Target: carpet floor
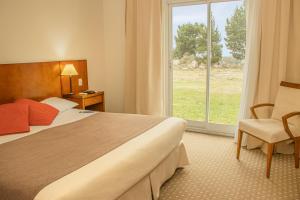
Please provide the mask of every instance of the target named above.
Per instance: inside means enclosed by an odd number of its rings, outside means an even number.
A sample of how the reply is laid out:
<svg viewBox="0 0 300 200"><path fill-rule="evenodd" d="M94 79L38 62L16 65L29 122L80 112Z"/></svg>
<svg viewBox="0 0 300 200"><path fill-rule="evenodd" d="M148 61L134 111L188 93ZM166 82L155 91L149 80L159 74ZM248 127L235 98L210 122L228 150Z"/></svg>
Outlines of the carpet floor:
<svg viewBox="0 0 300 200"><path fill-rule="evenodd" d="M170 180L165 183L161 189L160 200L187 200L192 199L207 200L238 200L242 199L246 200L250 199L273 200L300 200L300 169L295 169L293 155L283 155L279 154L273 155L271 174L270 180L265 177L265 172L266 156L259 150L251 150L241 149L240 162L235 159L236 151L236 145L231 138L194 133L185 133L184 140L191 164L183 169L177 170L175 174Z"/></svg>

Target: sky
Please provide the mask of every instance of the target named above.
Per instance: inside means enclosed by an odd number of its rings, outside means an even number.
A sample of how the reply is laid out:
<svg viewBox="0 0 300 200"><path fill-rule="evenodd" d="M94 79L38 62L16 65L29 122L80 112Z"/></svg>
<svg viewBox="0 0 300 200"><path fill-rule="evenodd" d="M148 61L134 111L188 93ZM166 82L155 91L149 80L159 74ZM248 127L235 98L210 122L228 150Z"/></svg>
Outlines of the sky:
<svg viewBox="0 0 300 200"><path fill-rule="evenodd" d="M175 7L173 9L173 45L174 49L176 46L175 39L176 34L177 36L177 32L178 26L187 23L203 23L207 25L207 6L206 4L202 4L200 5L194 5ZM212 13L214 17L216 25L218 29L221 34L222 39L221 43L223 44L223 56L229 56L231 55L229 51L226 47L224 37L226 36L225 27L226 23L226 19L231 17L234 13L235 9L243 4L243 1L233 1L229 2L212 3L211 6Z"/></svg>

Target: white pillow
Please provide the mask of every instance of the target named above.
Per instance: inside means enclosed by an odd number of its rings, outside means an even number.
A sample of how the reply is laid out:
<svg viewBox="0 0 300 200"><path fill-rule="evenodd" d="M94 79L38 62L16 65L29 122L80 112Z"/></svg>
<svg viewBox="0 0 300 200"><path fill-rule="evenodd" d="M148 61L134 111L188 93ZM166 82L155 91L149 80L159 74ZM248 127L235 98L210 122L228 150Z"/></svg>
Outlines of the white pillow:
<svg viewBox="0 0 300 200"><path fill-rule="evenodd" d="M63 112L67 110L69 110L77 106L78 106L78 104L74 102L64 99L57 97L51 97L46 99L40 102L43 103L44 103L49 105L57 109L61 112Z"/></svg>

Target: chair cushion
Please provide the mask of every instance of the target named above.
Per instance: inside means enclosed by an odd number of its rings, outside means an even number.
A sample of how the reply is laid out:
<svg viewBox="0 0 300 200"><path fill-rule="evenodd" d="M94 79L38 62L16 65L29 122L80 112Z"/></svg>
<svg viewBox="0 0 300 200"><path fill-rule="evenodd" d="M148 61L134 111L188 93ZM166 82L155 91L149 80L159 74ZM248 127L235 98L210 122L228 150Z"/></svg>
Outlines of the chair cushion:
<svg viewBox="0 0 300 200"><path fill-rule="evenodd" d="M282 120L282 116L283 116L292 112L300 112L300 89L291 88L287 87L280 86L276 99L275 104L272 115L272 119ZM289 123L297 126L300 127L300 119L299 115L289 119Z"/></svg>
<svg viewBox="0 0 300 200"><path fill-rule="evenodd" d="M285 131L283 126L282 121L273 119L248 119L244 120L239 121L239 129L248 133L269 143L274 143L289 139L290 138L286 132ZM289 126L292 132L295 136L300 136L299 131L294 125L290 124Z"/></svg>

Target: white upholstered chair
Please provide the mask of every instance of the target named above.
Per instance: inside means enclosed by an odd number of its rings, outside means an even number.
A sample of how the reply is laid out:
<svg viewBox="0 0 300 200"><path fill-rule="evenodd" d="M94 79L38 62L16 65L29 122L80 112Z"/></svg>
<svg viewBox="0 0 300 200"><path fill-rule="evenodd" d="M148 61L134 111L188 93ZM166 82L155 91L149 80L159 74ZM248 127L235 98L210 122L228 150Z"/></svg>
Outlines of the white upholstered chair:
<svg viewBox="0 0 300 200"><path fill-rule="evenodd" d="M277 97L274 104L267 103L261 104L256 105L250 108L253 115L255 119L251 119L241 120L239 123L239 128L237 150L237 160L240 156L241 145L243 134L244 133L248 134L254 137L267 143L268 145L266 175L269 179L271 166L273 150L274 150L274 145L278 143L283 141L292 139L295 143L295 167L299 168L300 139L300 84L296 84L287 82L281 82ZM255 111L256 109L265 106L273 106L272 117L268 119L259 119Z"/></svg>

